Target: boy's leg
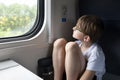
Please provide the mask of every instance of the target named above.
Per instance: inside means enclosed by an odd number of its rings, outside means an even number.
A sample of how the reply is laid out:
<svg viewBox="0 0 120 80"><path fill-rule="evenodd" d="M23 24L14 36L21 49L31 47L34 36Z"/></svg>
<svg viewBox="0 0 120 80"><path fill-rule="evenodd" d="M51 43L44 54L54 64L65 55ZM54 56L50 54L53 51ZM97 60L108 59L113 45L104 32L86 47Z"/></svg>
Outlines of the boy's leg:
<svg viewBox="0 0 120 80"><path fill-rule="evenodd" d="M85 66L85 60L78 45L78 44L74 42L71 42L67 43L65 48L66 52L65 67L67 80L76 80L80 77L84 70Z"/></svg>
<svg viewBox="0 0 120 80"><path fill-rule="evenodd" d="M54 80L62 80L62 77L65 70L65 46L67 42L65 39L62 38L57 40L54 42L53 54L52 55L53 60L54 74Z"/></svg>

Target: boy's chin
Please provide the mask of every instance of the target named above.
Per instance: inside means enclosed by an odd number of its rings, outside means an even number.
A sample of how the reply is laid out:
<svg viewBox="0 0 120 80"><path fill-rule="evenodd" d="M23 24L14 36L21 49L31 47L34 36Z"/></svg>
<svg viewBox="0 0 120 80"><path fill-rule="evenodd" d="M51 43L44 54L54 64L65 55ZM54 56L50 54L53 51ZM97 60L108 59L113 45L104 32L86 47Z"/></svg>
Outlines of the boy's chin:
<svg viewBox="0 0 120 80"><path fill-rule="evenodd" d="M71 36L75 39L78 39L73 35Z"/></svg>
<svg viewBox="0 0 120 80"><path fill-rule="evenodd" d="M73 34L72 36L74 38L75 38Z"/></svg>

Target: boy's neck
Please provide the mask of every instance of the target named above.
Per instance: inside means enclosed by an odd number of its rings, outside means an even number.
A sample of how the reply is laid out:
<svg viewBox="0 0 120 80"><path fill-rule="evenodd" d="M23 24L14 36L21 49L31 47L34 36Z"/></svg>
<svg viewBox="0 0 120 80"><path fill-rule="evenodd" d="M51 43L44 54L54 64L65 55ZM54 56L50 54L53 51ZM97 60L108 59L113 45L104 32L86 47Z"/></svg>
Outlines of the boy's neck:
<svg viewBox="0 0 120 80"><path fill-rule="evenodd" d="M90 42L82 42L82 43L81 47L88 48L93 44Z"/></svg>

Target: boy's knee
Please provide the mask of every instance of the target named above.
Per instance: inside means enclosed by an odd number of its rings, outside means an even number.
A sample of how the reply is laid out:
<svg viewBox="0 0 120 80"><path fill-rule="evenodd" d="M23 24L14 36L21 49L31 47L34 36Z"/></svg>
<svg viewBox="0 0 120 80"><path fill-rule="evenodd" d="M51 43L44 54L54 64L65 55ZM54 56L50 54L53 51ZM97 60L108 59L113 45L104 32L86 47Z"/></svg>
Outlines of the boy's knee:
<svg viewBox="0 0 120 80"><path fill-rule="evenodd" d="M77 48L78 46L79 45L75 42L68 42L65 47L66 50L72 50Z"/></svg>
<svg viewBox="0 0 120 80"><path fill-rule="evenodd" d="M61 39L57 39L54 43L54 47L60 47L65 46L67 42L64 38L59 38Z"/></svg>

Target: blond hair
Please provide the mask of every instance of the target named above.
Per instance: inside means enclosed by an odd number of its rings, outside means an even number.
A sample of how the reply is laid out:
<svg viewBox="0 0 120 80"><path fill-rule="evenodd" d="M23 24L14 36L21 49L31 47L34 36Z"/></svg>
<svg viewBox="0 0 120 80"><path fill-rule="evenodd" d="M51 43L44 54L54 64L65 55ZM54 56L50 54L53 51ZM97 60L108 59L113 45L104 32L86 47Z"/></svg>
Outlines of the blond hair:
<svg viewBox="0 0 120 80"><path fill-rule="evenodd" d="M92 42L94 42L98 40L102 35L104 30L104 26L103 22L99 17L92 15L83 15L83 16L79 18L77 24L78 24L77 29L84 33L84 34L89 35Z"/></svg>

